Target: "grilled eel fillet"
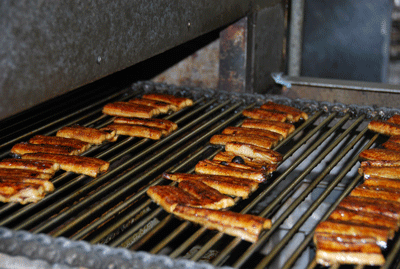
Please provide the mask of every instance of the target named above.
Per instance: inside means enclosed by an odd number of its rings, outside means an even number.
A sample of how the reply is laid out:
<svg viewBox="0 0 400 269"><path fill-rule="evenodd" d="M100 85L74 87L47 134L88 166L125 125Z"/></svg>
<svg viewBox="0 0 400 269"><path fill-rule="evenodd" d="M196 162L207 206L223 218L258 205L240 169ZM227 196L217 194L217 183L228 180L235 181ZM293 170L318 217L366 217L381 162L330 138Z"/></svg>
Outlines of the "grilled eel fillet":
<svg viewBox="0 0 400 269"><path fill-rule="evenodd" d="M24 177L33 178L44 179L48 180L52 178L52 174L39 172L37 171L23 169L9 168L0 168L0 177L11 177L9 176L18 177Z"/></svg>
<svg viewBox="0 0 400 269"><path fill-rule="evenodd" d="M281 134L271 131L260 129L255 128L235 127L226 127L222 132L222 134L238 135L242 134L249 135L257 135L265 137L268 137L274 140L279 141L283 139L283 137Z"/></svg>
<svg viewBox="0 0 400 269"><path fill-rule="evenodd" d="M133 137L137 137L148 138L153 140L157 140L161 138L163 136L168 134L168 132L164 130L152 127L142 126L138 125L122 124L118 124L114 123L116 124L111 124L106 127L107 128L113 129L116 131L117 135L124 135Z"/></svg>
<svg viewBox="0 0 400 269"><path fill-rule="evenodd" d="M168 103L177 106L179 111L180 110L188 106L192 106L193 105L193 101L191 99L183 97L176 97L172 95L166 94L160 94L154 93L152 94L146 94L142 96L142 98L147 99L159 101Z"/></svg>
<svg viewBox="0 0 400 269"><path fill-rule="evenodd" d="M400 115L394 114L396 115L394 115L390 118L386 121L388 122L400 125Z"/></svg>
<svg viewBox="0 0 400 269"><path fill-rule="evenodd" d="M214 156L213 160L215 161L222 162L233 162L235 157L240 157L244 162L244 164L256 169L263 169L270 173L276 170L277 166L276 164L271 164L265 161L258 159L242 155L237 155L231 152L222 151L220 152Z"/></svg>
<svg viewBox="0 0 400 269"><path fill-rule="evenodd" d="M83 153L91 147L91 144L86 142L71 138L66 138L62 137L52 136L37 135L33 137L27 142L34 144L57 145L70 147L79 150L79 154Z"/></svg>
<svg viewBox="0 0 400 269"><path fill-rule="evenodd" d="M290 106L279 104L269 101L266 103L260 106L261 109L271 110L288 113L288 119L292 122L296 122L300 120L301 119L307 120L308 118L308 114L296 108Z"/></svg>
<svg viewBox="0 0 400 269"><path fill-rule="evenodd" d="M316 233L314 236L314 242L317 249L315 258L317 263L325 266L329 266L337 263L342 264L351 264L374 265L383 265L385 261L380 248L373 238L367 237L343 235L324 233Z"/></svg>
<svg viewBox="0 0 400 269"><path fill-rule="evenodd" d="M20 142L22 143L15 144L12 148L10 152L17 155L23 155L29 153L39 153L37 152L46 153L60 154L67 155L78 155L80 151L80 150L69 147L56 145L40 145L32 144L24 142Z"/></svg>
<svg viewBox="0 0 400 269"><path fill-rule="evenodd" d="M365 212L379 214L394 219L400 225L400 203L396 202L377 199L371 198L351 196L346 196L339 204L339 206L348 209L353 210L359 212Z"/></svg>
<svg viewBox="0 0 400 269"><path fill-rule="evenodd" d="M0 202L16 202L22 204L24 204L38 201L44 197L46 192L54 191L54 186L50 181L37 179L23 178L19 178L18 180L6 179L0 178Z"/></svg>
<svg viewBox="0 0 400 269"><path fill-rule="evenodd" d="M394 179L400 179L400 167L379 167L368 166L364 167L360 167L359 169L359 173L365 176L363 177L365 178L376 177Z"/></svg>
<svg viewBox="0 0 400 269"><path fill-rule="evenodd" d="M387 121L383 121L375 120L376 121L371 121L368 125L368 129L372 131L376 132L380 134L391 136L392 135L400 135L400 125L395 124Z"/></svg>
<svg viewBox="0 0 400 269"><path fill-rule="evenodd" d="M194 208L189 206L177 205L172 213L180 218L200 224L210 229L215 229L221 232L234 236L240 237L244 240L251 242L256 242L262 230L271 228L271 220L256 216L247 214L242 214L230 211L224 211L201 208Z"/></svg>
<svg viewBox="0 0 400 269"><path fill-rule="evenodd" d="M247 109L243 110L242 114L247 117L252 119L263 120L268 120L280 122L284 122L288 120L288 118L289 114L287 113L276 111L267 110L263 109L253 108L251 109Z"/></svg>
<svg viewBox="0 0 400 269"><path fill-rule="evenodd" d="M93 144L101 144L106 140L111 141L115 141L117 137L115 130L98 130L94 128L80 126L78 125L74 125L72 126L67 126L62 128L57 132L56 136L60 137L77 139L86 142Z"/></svg>
<svg viewBox="0 0 400 269"><path fill-rule="evenodd" d="M160 114L160 110L158 108L146 105L142 105L128 102L116 102L112 103L109 103L104 106L102 112L105 114L113 116L124 117L151 118Z"/></svg>
<svg viewBox="0 0 400 269"><path fill-rule="evenodd" d="M364 180L363 184L367 186L374 187L383 187L396 189L400 189L400 180L385 178L374 177L370 177L368 178L364 178Z"/></svg>
<svg viewBox="0 0 400 269"><path fill-rule="evenodd" d="M52 182L46 179L36 178L27 177L11 176L0 176L0 183L5 182L13 183L18 184L18 183L29 184L35 184L40 185L42 186L44 191L46 192L50 192L54 191L54 186Z"/></svg>
<svg viewBox="0 0 400 269"><path fill-rule="evenodd" d="M329 216L328 220L335 220L351 222L360 223L364 223L370 225L376 225L389 228L394 231L398 231L398 225L396 220L392 218L375 213L359 211L349 209L338 206Z"/></svg>
<svg viewBox="0 0 400 269"><path fill-rule="evenodd" d="M11 168L20 169L30 170L43 173L47 173L53 175L60 169L60 165L58 163L51 161L32 160L14 159L3 159L0 163L0 168L4 168L11 169Z"/></svg>
<svg viewBox="0 0 400 269"><path fill-rule="evenodd" d="M109 163L100 159L89 157L78 156L62 155L58 154L36 153L31 154L26 154L22 156L22 159L35 160L42 160L55 162L60 164L60 169L90 176L95 177L100 173L107 172L109 165Z"/></svg>
<svg viewBox="0 0 400 269"><path fill-rule="evenodd" d="M375 148L371 149L363 150L358 156L362 159L368 160L385 161L400 161L400 152L395 151L386 149Z"/></svg>
<svg viewBox="0 0 400 269"><path fill-rule="evenodd" d="M365 197L373 198L392 201L400 202L400 189L396 189L381 187L375 187L367 186L363 184L360 185L353 189L350 195L354 196Z"/></svg>
<svg viewBox="0 0 400 269"><path fill-rule="evenodd" d="M145 126L158 128L164 130L165 130L169 133L176 130L178 128L177 124L173 122L166 119L161 119L153 118L149 119L139 118L114 118L114 123L122 124L139 125L143 125Z"/></svg>
<svg viewBox="0 0 400 269"><path fill-rule="evenodd" d="M390 138L389 140L383 143L382 145L385 149L397 151L400 151L400 144L392 141L390 141Z"/></svg>
<svg viewBox="0 0 400 269"><path fill-rule="evenodd" d="M242 143L230 142L225 145L225 150L226 152L230 152L236 155L241 155L261 160L272 164L276 164L282 161L282 155L274 150L268 149L263 148L248 144Z"/></svg>
<svg viewBox="0 0 400 269"><path fill-rule="evenodd" d="M267 178L266 174L259 170L251 169L247 169L237 168L221 164L217 162L206 159L198 162L195 167L195 172L199 174L217 175L237 177L240 178L244 178L258 182L264 182Z"/></svg>
<svg viewBox="0 0 400 269"><path fill-rule="evenodd" d="M258 183L254 181L240 178L225 176L208 175L198 174L172 173L167 173L163 173L163 177L167 179L179 182L186 180L196 180L200 181L223 194L239 197L246 198L253 192L258 188Z"/></svg>
<svg viewBox="0 0 400 269"><path fill-rule="evenodd" d="M184 188L166 185L162 186L152 186L147 190L147 194L158 204L164 208L167 212L172 213L177 205L185 205L195 207L203 208L220 209L234 205L233 199L224 195L202 183L197 181L187 182L189 181L183 181L179 184L184 187ZM201 193L205 190L205 193Z"/></svg>
<svg viewBox="0 0 400 269"><path fill-rule="evenodd" d="M153 100L140 98L135 98L128 101L128 102L147 106L156 107L161 113L165 114L169 112L170 111L177 111L178 109L179 108L175 105L168 103L160 101Z"/></svg>
<svg viewBox="0 0 400 269"><path fill-rule="evenodd" d="M229 142L235 142L244 143L260 147L265 149L269 149L276 145L277 141L270 138L260 136L256 135L245 135L241 134L235 135L234 134L230 135L220 134L216 134L218 135L213 135L210 140L211 145L212 144L219 145L225 145Z"/></svg>
<svg viewBox="0 0 400 269"><path fill-rule="evenodd" d="M321 222L317 225L315 229L315 233L322 233L320 232L326 233L346 235L360 236L365 237L373 237L376 241L379 246L386 248L388 240L394 238L394 231L382 226L362 224L360 223L352 223L343 221L333 220L327 220Z"/></svg>
<svg viewBox="0 0 400 269"><path fill-rule="evenodd" d="M295 126L293 124L289 123L280 122L267 120L246 119L242 123L241 127L250 128L254 128L266 130L275 132L280 134L285 138L295 130Z"/></svg>

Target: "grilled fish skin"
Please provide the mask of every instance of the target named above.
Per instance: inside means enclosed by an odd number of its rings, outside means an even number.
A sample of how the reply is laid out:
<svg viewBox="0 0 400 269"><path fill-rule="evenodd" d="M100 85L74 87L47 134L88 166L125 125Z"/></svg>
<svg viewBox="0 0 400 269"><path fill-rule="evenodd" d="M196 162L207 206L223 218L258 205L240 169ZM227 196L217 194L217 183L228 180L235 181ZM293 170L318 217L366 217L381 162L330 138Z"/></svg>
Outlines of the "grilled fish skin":
<svg viewBox="0 0 400 269"><path fill-rule="evenodd" d="M400 167L375 167L372 166L368 167L360 167L359 171L364 177L365 178L376 177L394 179L400 179Z"/></svg>
<svg viewBox="0 0 400 269"><path fill-rule="evenodd" d="M146 105L142 105L128 102L116 102L112 103L109 103L104 106L102 112L107 115L113 116L124 117L151 118L160 114L160 110L158 108Z"/></svg>
<svg viewBox="0 0 400 269"><path fill-rule="evenodd" d="M62 146L56 145L40 145L32 144L24 142L20 142L22 143L15 144L10 151L12 153L18 155L23 155L29 153L39 153L37 152L48 153L60 154L69 155L78 155L80 151L71 147Z"/></svg>
<svg viewBox="0 0 400 269"><path fill-rule="evenodd" d="M245 119L242 124L241 127L250 128L254 128L266 130L275 132L280 134L285 138L295 130L295 126L293 124L274 121L264 120L249 119Z"/></svg>
<svg viewBox="0 0 400 269"><path fill-rule="evenodd" d="M400 161L387 161L373 160L370 160L366 161L362 161L360 165L360 169L359 170L360 174L362 174L364 168L367 167L395 167L400 166Z"/></svg>
<svg viewBox="0 0 400 269"><path fill-rule="evenodd" d="M369 178L364 178L364 180L363 184L367 186L374 187L380 187L396 189L400 189L400 180L387 178L373 177L367 177Z"/></svg>
<svg viewBox="0 0 400 269"><path fill-rule="evenodd" d="M332 234L322 233L316 233L314 236L314 241L317 248L316 253L316 262L327 267L336 263L343 264L381 265L385 264L385 261L380 248L375 242L373 238Z"/></svg>
<svg viewBox="0 0 400 269"><path fill-rule="evenodd" d="M10 159L3 159L0 163L0 168L4 168L11 169L9 168L23 169L35 171L43 173L47 173L53 175L60 169L60 165L58 163L50 161L30 160L17 159L13 159L9 158Z"/></svg>
<svg viewBox="0 0 400 269"><path fill-rule="evenodd" d="M25 177L7 176L0 176L0 184L2 183L13 184L17 187L19 183L26 184L33 184L40 185L42 186L44 191L47 192L51 192L55 190L54 186L52 182L46 179L36 178Z"/></svg>
<svg viewBox="0 0 400 269"><path fill-rule="evenodd" d="M387 141L390 141L396 143L400 143L400 135L393 135L392 137L391 135Z"/></svg>
<svg viewBox="0 0 400 269"><path fill-rule="evenodd" d="M308 118L308 114L296 108L289 106L268 101L268 102L260 106L261 109L273 110L288 113L288 114L290 117L289 119L294 122L296 122L300 120L301 119L307 120Z"/></svg>
<svg viewBox="0 0 400 269"><path fill-rule="evenodd" d="M359 212L366 212L378 214L389 217L395 219L400 224L400 203L391 201L387 201L378 199L362 197L350 196L346 196L339 204L341 207Z"/></svg>
<svg viewBox="0 0 400 269"><path fill-rule="evenodd" d="M79 151L78 155L88 150L91 146L91 144L86 142L71 138L67 138L54 136L36 135L35 136L31 138L28 142L32 144L36 144L57 145L70 147L79 150Z"/></svg>
<svg viewBox="0 0 400 269"><path fill-rule="evenodd" d="M215 229L226 234L239 237L250 242L256 242L262 230L271 228L271 220L252 215L246 214L242 214L230 211L224 211L201 208L197 208L186 206L177 205L173 210L173 214L183 219L191 221L202 225L210 229Z"/></svg>
<svg viewBox="0 0 400 269"><path fill-rule="evenodd" d="M349 194L353 196L366 197L379 199L386 200L400 202L400 189L396 189L379 187L373 187L362 184L358 186Z"/></svg>
<svg viewBox="0 0 400 269"><path fill-rule="evenodd" d="M48 180L52 178L52 174L39 172L37 171L23 169L9 168L0 168L0 177L7 177L11 176L16 177L22 177L35 178L44 179Z"/></svg>
<svg viewBox="0 0 400 269"><path fill-rule="evenodd" d="M253 109L247 109L243 110L242 114L247 117L252 119L263 120L268 120L280 122L284 122L288 120L288 118L289 114L287 113L276 111L261 109L255 108L251 108Z"/></svg>
<svg viewBox="0 0 400 269"><path fill-rule="evenodd" d="M399 152L392 150L386 149L375 148L371 149L363 150L358 156L362 159L368 160L385 161L400 161L400 152Z"/></svg>
<svg viewBox="0 0 400 269"><path fill-rule="evenodd" d="M382 145L385 149L397 151L400 151L400 144L389 140L382 144Z"/></svg>
<svg viewBox="0 0 400 269"><path fill-rule="evenodd" d="M195 167L195 172L199 174L219 175L226 176L230 176L249 179L259 182L264 182L267 178L265 173L257 171L253 171L246 169L237 168L226 166L217 162L206 159L198 162Z"/></svg>
<svg viewBox="0 0 400 269"><path fill-rule="evenodd" d="M193 100L192 100L189 98L181 97L177 97L173 95L167 94L163 94L154 93L150 94L146 94L142 96L142 98L147 99L165 102L171 104L172 104L178 107L178 110L180 110L186 107L194 105L193 104Z"/></svg>
<svg viewBox="0 0 400 269"><path fill-rule="evenodd" d="M272 164L262 160L242 155L237 155L231 152L222 151L220 152L214 156L213 160L215 161L222 162L228 162L228 163L232 162L235 157L239 157L243 159L244 163L250 167L257 169L262 169L268 172L269 173L271 173L277 169L277 165L276 164Z"/></svg>
<svg viewBox="0 0 400 269"><path fill-rule="evenodd" d="M225 145L230 142L233 142L244 143L260 147L266 149L270 149L274 146L276 145L276 141L269 138L264 137L255 135L232 135L216 134L218 135L213 135L210 140L210 143L216 145Z"/></svg>
<svg viewBox="0 0 400 269"><path fill-rule="evenodd" d="M196 180L200 181L209 186L219 191L220 193L233 196L239 197L246 198L253 192L258 188L258 183L254 181L240 178L225 176L208 175L200 174L173 173L167 173L163 173L163 177L167 179L179 182L186 180Z"/></svg>
<svg viewBox="0 0 400 269"><path fill-rule="evenodd" d="M117 135L124 135L133 137L137 137L148 138L154 140L158 140L162 138L162 136L166 135L169 133L167 131L160 129L157 128L138 125L120 124L111 124L106 127L112 129L116 131Z"/></svg>
<svg viewBox="0 0 400 269"><path fill-rule="evenodd" d="M227 208L232 206L236 203L232 198L220 193L219 191L205 184L200 181L194 180L184 180L179 183L178 187L200 200L203 208L216 209L220 209Z"/></svg>
<svg viewBox="0 0 400 269"><path fill-rule="evenodd" d="M158 128L160 129L165 130L169 133L173 132L173 131L177 130L178 126L177 124L171 121L164 119L150 118L152 119L136 118L114 118L114 123L122 124L139 125L143 125L145 126Z"/></svg>
<svg viewBox="0 0 400 269"><path fill-rule="evenodd" d="M394 115L387 120L387 122L396 124L400 125L400 115L394 114L396 115Z"/></svg>
<svg viewBox="0 0 400 269"><path fill-rule="evenodd" d="M277 165L269 165L271 166L266 165L259 168L258 167L254 167L244 164L234 162L226 161L220 161L213 159L212 161L222 164L226 166L235 168L246 169L250 171L254 171L257 172L257 171L269 174L276 170L275 167Z"/></svg>
<svg viewBox="0 0 400 269"><path fill-rule="evenodd" d="M95 129L96 128L85 127L77 125L72 125L74 126L66 126L62 128L57 132L56 136L60 137L77 139L86 142L93 144L100 144L107 140L112 141L114 141L116 135L116 131L103 131Z"/></svg>
<svg viewBox="0 0 400 269"><path fill-rule="evenodd" d="M315 228L315 233L320 233L320 232L337 234L358 236L373 237L376 241L379 246L386 248L388 240L393 238L395 232L385 227L362 224L351 223L343 221L331 220L321 221Z"/></svg>
<svg viewBox="0 0 400 269"><path fill-rule="evenodd" d="M374 132L385 135L389 136L394 135L400 135L400 125L395 124L387 121L383 121L375 120L376 121L371 121L368 125L368 129Z"/></svg>
<svg viewBox="0 0 400 269"><path fill-rule="evenodd" d="M236 155L240 155L247 156L247 157L259 159L272 164L277 164L282 161L282 155L274 150L268 149L263 148L248 144L244 143L242 143L230 142L225 145L225 151L230 152Z"/></svg>
<svg viewBox="0 0 400 269"><path fill-rule="evenodd" d="M156 107L161 113L165 114L169 112L170 111L177 111L178 109L179 108L175 105L168 103L160 101L153 100L140 98L133 98L135 99L130 99L128 102L137 104L150 106L152 107Z"/></svg>
<svg viewBox="0 0 400 269"><path fill-rule="evenodd" d="M242 134L249 135L256 135L268 137L274 140L279 141L283 139L283 137L281 134L271 131L260 129L255 128L235 127L226 127L222 132L222 134L238 135Z"/></svg>
<svg viewBox="0 0 400 269"><path fill-rule="evenodd" d="M43 160L56 162L60 164L60 169L86 175L93 177L97 177L98 173L103 173L107 171L109 166L108 162L95 158L79 156L61 155L57 154L39 153L35 153L31 154L26 154L22 156L22 159L37 160Z"/></svg>
<svg viewBox="0 0 400 269"><path fill-rule="evenodd" d="M394 231L398 231L398 225L396 220L392 218L378 214L369 212L357 211L345 208L338 206L331 214L327 220L337 220L351 222L360 223L364 223L370 225L376 225L386 227Z"/></svg>

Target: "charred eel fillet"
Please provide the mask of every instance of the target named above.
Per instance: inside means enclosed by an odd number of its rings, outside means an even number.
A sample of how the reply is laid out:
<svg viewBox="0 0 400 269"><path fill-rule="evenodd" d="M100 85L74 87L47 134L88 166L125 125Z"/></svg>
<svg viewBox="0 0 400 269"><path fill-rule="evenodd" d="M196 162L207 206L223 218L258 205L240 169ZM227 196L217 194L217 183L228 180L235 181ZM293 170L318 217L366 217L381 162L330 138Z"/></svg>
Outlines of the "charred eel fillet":
<svg viewBox="0 0 400 269"><path fill-rule="evenodd" d="M394 231L382 226L362 224L358 223L351 223L342 221L334 220L327 220L321 222L316 226L315 233L319 233L323 232L326 233L347 235L367 237L373 237L376 241L379 246L386 248L388 240L394 238Z"/></svg>
<svg viewBox="0 0 400 269"><path fill-rule="evenodd" d="M165 114L169 112L170 111L177 111L178 109L178 107L172 104L160 101L153 100L140 98L136 98L128 101L128 102L147 106L156 107L161 113Z"/></svg>
<svg viewBox="0 0 400 269"><path fill-rule="evenodd" d="M5 168L9 169L12 168L19 169L23 169L35 171L43 173L47 173L52 175L60 169L60 165L58 163L51 161L30 160L16 159L3 159L0 163L0 168Z"/></svg>
<svg viewBox="0 0 400 269"><path fill-rule="evenodd" d="M263 148L248 144L244 143L240 143L232 142L231 143L227 143L225 146L225 150L232 153L236 155L241 155L261 160L272 164L276 164L282 161L282 155L274 150L268 149Z"/></svg>
<svg viewBox="0 0 400 269"><path fill-rule="evenodd" d="M55 154L72 155L78 155L80 151L80 150L69 147L56 145L40 145L32 144L24 142L20 142L22 143L15 144L12 148L10 152L17 155L23 155L29 153L51 153Z"/></svg>
<svg viewBox="0 0 400 269"><path fill-rule="evenodd" d="M115 120L114 118L114 123L122 124L139 125L143 125L145 126L158 128L164 130L165 130L169 133L176 130L178 128L177 124L171 121L164 119L160 119L154 118L150 119L138 118L116 118Z"/></svg>
<svg viewBox="0 0 400 269"><path fill-rule="evenodd" d="M275 171L276 169L276 165L265 165L261 167L253 167L249 165L245 164L237 163L238 162L221 161L215 160L215 158L214 157L213 161L227 166L230 167L243 169L247 169L251 171L257 171L269 174Z"/></svg>
<svg viewBox="0 0 400 269"><path fill-rule="evenodd" d="M400 167L379 167L367 166L365 167L360 167L359 170L360 174L361 174L365 177L363 178L376 177L394 179L400 179Z"/></svg>
<svg viewBox="0 0 400 269"><path fill-rule="evenodd" d="M269 149L276 145L277 141L269 138L256 135L242 135L244 134L232 135L219 134L217 135L213 135L210 140L210 143L216 145L225 145L230 142L233 142L244 143L260 147L265 149Z"/></svg>
<svg viewBox="0 0 400 269"><path fill-rule="evenodd" d="M242 135L240 134L249 135L256 135L266 137L268 137L274 140L279 141L283 139L283 137L281 134L271 131L260 129L253 128L237 127L226 127L222 132L222 134L237 135Z"/></svg>
<svg viewBox="0 0 400 269"><path fill-rule="evenodd" d="M247 117L252 119L263 120L268 120L280 122L284 122L288 120L288 113L281 112L255 108L251 108L253 109L247 109L242 112L243 115Z"/></svg>
<svg viewBox="0 0 400 269"><path fill-rule="evenodd" d="M160 114L160 110L158 108L150 106L137 104L128 102L113 102L115 103L110 103L105 105L102 112L105 114L113 116L124 117L151 118Z"/></svg>
<svg viewBox="0 0 400 269"><path fill-rule="evenodd" d="M152 94L146 94L142 96L142 98L147 99L159 101L168 103L177 106L179 111L180 110L188 106L192 106L193 105L193 101L191 99L183 97L176 97L172 95L166 94L160 94L154 93Z"/></svg>
<svg viewBox="0 0 400 269"><path fill-rule="evenodd" d="M77 139L52 136L37 135L33 137L27 142L33 144L57 145L64 146L65 146L77 149L79 150L79 154L84 152L90 148L91 144L87 142L81 141Z"/></svg>
<svg viewBox="0 0 400 269"><path fill-rule="evenodd" d="M398 231L398 225L396 220L392 218L375 213L359 211L352 210L338 206L331 214L327 220L337 220L351 222L360 223L364 223L370 225L376 225L389 228L394 231Z"/></svg>
<svg viewBox="0 0 400 269"><path fill-rule="evenodd" d="M240 158L239 161L243 160L244 164L256 169L263 169L269 172L273 172L277 169L277 165L269 163L260 159L252 158L247 156L231 153L233 152L222 151L215 155L213 159L214 161L223 162L234 162Z"/></svg>
<svg viewBox="0 0 400 269"><path fill-rule="evenodd" d="M233 196L239 197L246 198L253 192L258 188L258 183L254 181L240 178L225 176L208 175L200 174L170 173L163 173L163 177L167 179L179 182L187 180L195 180L200 181L205 184L219 191L220 193Z"/></svg>
<svg viewBox="0 0 400 269"><path fill-rule="evenodd" d="M266 174L257 170L255 171L247 169L236 168L224 165L217 162L206 159L198 162L195 167L195 172L199 174L218 175L225 176L229 176L241 178L244 178L258 182L264 182L267 178Z"/></svg>
<svg viewBox="0 0 400 269"><path fill-rule="evenodd" d="M78 125L75 125L71 126L67 126L62 128L57 132L56 136L60 137L77 139L86 142L93 144L100 144L104 142L106 140L111 141L115 141L116 134L115 130L102 131L94 128L80 126Z"/></svg>
<svg viewBox="0 0 400 269"><path fill-rule="evenodd" d="M367 177L369 178L364 178L363 186L364 185L372 187L380 187L396 189L400 189L400 180L387 178L373 177Z"/></svg>
<svg viewBox="0 0 400 269"><path fill-rule="evenodd" d="M235 202L232 198L225 195L221 193L217 190L200 181L196 180L184 180L179 183L178 187L195 197L203 204L206 204L201 208L217 209L221 209L233 206Z"/></svg>
<svg viewBox="0 0 400 269"><path fill-rule="evenodd" d="M385 261L380 248L372 237L368 237L322 233L316 233L314 236L314 242L317 249L315 258L318 263L327 266L339 263L340 264L350 264L373 265L383 265Z"/></svg>
<svg viewBox="0 0 400 269"><path fill-rule="evenodd" d="M296 108L290 106L279 104L270 101L260 106L261 109L271 110L288 113L288 117L290 121L295 122L299 121L301 119L307 120L308 118L308 114Z"/></svg>
<svg viewBox="0 0 400 269"><path fill-rule="evenodd" d="M17 181L5 179L0 179L0 202L15 202L23 204L40 201L44 197L46 192L54 191L54 186L50 181L34 179L21 179Z"/></svg>
<svg viewBox="0 0 400 269"><path fill-rule="evenodd" d="M396 189L380 187L373 187L362 184L358 186L354 189L353 190L350 195L354 196L365 197L380 199L384 200L400 202L400 189Z"/></svg>
<svg viewBox="0 0 400 269"><path fill-rule="evenodd" d="M229 235L236 236L250 242L256 242L262 230L271 228L271 220L256 216L247 214L242 214L230 211L224 211L201 208L196 208L187 206L177 205L174 209L172 213L180 218L200 224L210 229L214 229Z"/></svg>
<svg viewBox="0 0 400 269"><path fill-rule="evenodd" d="M390 136L395 135L400 135L400 125L395 124L387 121L381 121L377 120L375 121L371 121L368 125L368 129L377 133Z"/></svg>
<svg viewBox="0 0 400 269"><path fill-rule="evenodd" d="M350 196L346 196L339 204L341 207L359 212L366 212L378 214L389 217L395 219L397 223L400 223L400 203L391 201L387 201L378 199L362 197Z"/></svg>
<svg viewBox="0 0 400 269"><path fill-rule="evenodd" d="M116 124L111 124L106 127L112 129L116 131L117 135L124 135L133 137L137 137L148 138L153 140L157 140L161 138L163 136L168 134L169 133L165 130L160 129L152 127L143 126L137 125L124 124L120 124L114 123Z"/></svg>
<svg viewBox="0 0 400 269"><path fill-rule="evenodd" d="M373 148L374 149L369 149L362 151L358 156L362 159L368 160L385 161L400 161L400 152L395 151L387 149Z"/></svg>
<svg viewBox="0 0 400 269"><path fill-rule="evenodd" d="M52 174L46 173L31 170L12 168L0 168L0 177L11 177L9 176L16 177L22 177L33 178L44 179L48 180L52 178Z"/></svg>
<svg viewBox="0 0 400 269"><path fill-rule="evenodd" d="M267 120L266 120L245 119L242 124L241 127L250 128L254 128L266 130L278 133L282 135L285 138L295 130L295 126L293 124Z"/></svg>
<svg viewBox="0 0 400 269"><path fill-rule="evenodd" d="M90 176L95 177L100 173L107 172L109 165L109 163L100 159L89 157L78 156L62 155L57 154L38 153L26 154L22 156L22 159L35 160L42 160L55 162L60 164L60 169Z"/></svg>

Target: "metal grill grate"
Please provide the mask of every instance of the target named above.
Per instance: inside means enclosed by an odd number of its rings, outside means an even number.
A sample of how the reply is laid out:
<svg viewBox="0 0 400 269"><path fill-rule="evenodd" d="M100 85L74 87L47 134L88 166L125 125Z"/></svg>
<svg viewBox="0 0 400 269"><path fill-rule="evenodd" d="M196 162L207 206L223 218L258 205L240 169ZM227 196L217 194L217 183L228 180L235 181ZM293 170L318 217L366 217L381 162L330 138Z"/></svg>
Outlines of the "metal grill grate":
<svg viewBox="0 0 400 269"><path fill-rule="evenodd" d="M358 153L363 149L379 145L385 139L367 131L367 124L371 118L386 117L398 111L391 109L377 109L336 104L320 103L308 100L290 100L282 96L268 96L230 93L201 89L181 88L148 82L139 82L131 89L109 92L93 97L93 93L86 98L69 96L68 104L46 106L33 113L24 113L2 122L0 154L2 158L7 156L12 145L20 141L25 141L35 134L53 135L60 127L74 123L97 128L103 127L112 121L111 117L102 115L101 110L104 104L117 100L125 100L141 95L145 92L165 92L188 96L195 100L194 106L167 116L178 124L179 129L170 135L158 141L144 139L120 137L118 141L93 148L84 155L100 158L111 162L110 171L94 179L84 176L66 172L58 174L53 180L56 190L37 203L27 205L7 204L0 206L0 225L14 231L27 230L31 234L44 233L54 237L62 237L131 250L166 255L173 259L183 258L198 262L205 261L214 266L228 266L246 268L318 268L313 259L312 233L315 226L321 219L325 219L336 206L362 179L357 175ZM212 157L223 149L207 143L211 136L222 131L225 127L239 125L243 119L242 110L259 104L269 99L301 108L310 114L309 120L296 126L296 131L274 148L284 155L284 160L270 179L246 200L237 199L233 211L259 215L273 220L272 228L262 233L257 243L252 244L175 218L150 201L146 194L147 187L158 184L174 184L160 177L164 171L177 172L192 172L196 163L200 160ZM400 240L396 239L387 252L387 264L382 268L391 268L399 255Z"/></svg>

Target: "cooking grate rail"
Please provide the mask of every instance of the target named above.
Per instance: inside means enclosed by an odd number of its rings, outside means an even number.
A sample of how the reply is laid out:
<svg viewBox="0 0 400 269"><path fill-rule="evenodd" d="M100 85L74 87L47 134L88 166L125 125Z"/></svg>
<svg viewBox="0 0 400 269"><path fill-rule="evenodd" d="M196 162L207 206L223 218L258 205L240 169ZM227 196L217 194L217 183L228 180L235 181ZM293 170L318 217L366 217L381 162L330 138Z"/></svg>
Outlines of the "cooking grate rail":
<svg viewBox="0 0 400 269"><path fill-rule="evenodd" d="M218 92L202 89L181 88L148 82L134 84L133 89L124 89L90 101L86 107L79 96L74 99L82 110L74 114L69 114L68 106L47 108L37 115L32 115L28 122L42 119L38 125L24 125L23 132L10 127L0 131L9 133L0 149L1 157L7 156L9 148L18 141L25 141L35 134L53 135L62 126L76 123L87 126L100 128L110 123L112 118L101 114L103 104L116 100L126 100L148 92L164 92L188 96L195 100L196 105L165 117L178 123L179 130L158 141L134 138L119 138L117 142L94 147L85 154L112 162L109 171L95 179L67 172L59 173L53 180L56 190L37 203L28 205L7 204L0 206L0 225L15 230L26 230L34 234L40 233L114 247L122 247L132 250L166 255L172 258L183 258L198 262L205 261L215 266L229 266L245 268L291 268L306 256L312 262L298 268L319 268L313 261L312 232L317 222L311 220L313 215L318 214L318 221L327 217L337 203L359 183L361 177L355 175L358 153L363 149L379 145L383 138L367 132L366 125L371 118L391 115L392 110L378 110L368 107L356 107L302 100L290 100L280 96L266 96ZM272 228L262 233L258 242L253 244L178 219L162 210L147 197L146 190L151 186L159 184L176 184L162 178L162 172L193 172L195 164L200 160L212 157L223 149L207 142L213 134L219 133L227 126L238 126L242 121L241 110L257 105L269 99L304 109L311 115L308 121L296 125L296 131L277 145L275 149L284 155L283 161L271 178L246 200L236 199L237 203L231 210L270 218L274 221ZM392 264L398 256L400 243L395 241L387 256L388 264ZM304 234L304 240L296 243L295 251L291 251L290 247L299 233ZM327 208L321 208L333 195L339 196ZM281 253L288 253L282 262ZM52 114L59 112L54 121ZM294 216L303 209L300 217ZM305 228L310 221L312 228ZM304 210L304 202L310 202ZM293 224L287 224L293 218Z"/></svg>

